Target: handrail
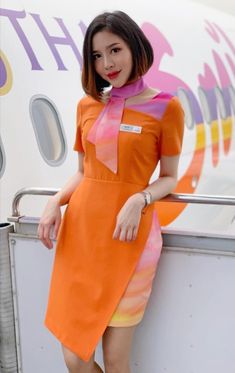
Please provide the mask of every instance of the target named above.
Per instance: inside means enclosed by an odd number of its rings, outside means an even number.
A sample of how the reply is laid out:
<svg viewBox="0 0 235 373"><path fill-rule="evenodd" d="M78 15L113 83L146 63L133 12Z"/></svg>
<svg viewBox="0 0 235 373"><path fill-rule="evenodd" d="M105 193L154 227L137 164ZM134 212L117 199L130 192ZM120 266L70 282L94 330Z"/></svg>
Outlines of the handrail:
<svg viewBox="0 0 235 373"><path fill-rule="evenodd" d="M159 202L167 202L190 203L207 204L220 205L226 205L235 206L235 196L208 195L198 194L176 193L172 193L160 200ZM38 188L40 187L35 188L23 188L18 191L15 195L12 204L12 216L7 220L12 221L18 221L21 216L19 210L19 205L21 198L25 195L53 195L57 193L60 189L48 188Z"/></svg>
<svg viewBox="0 0 235 373"><path fill-rule="evenodd" d="M19 205L21 198L25 195L42 195L40 196L47 195L53 195L57 193L60 189L50 188L33 187L29 188L23 188L18 191L15 195L12 204L12 216L7 220L10 221L18 221L21 216L22 216L19 211Z"/></svg>
<svg viewBox="0 0 235 373"><path fill-rule="evenodd" d="M159 201L164 202L170 202L191 203L206 204L221 205L226 205L235 206L235 196L210 195L198 194L177 193L172 193L167 196L161 200Z"/></svg>

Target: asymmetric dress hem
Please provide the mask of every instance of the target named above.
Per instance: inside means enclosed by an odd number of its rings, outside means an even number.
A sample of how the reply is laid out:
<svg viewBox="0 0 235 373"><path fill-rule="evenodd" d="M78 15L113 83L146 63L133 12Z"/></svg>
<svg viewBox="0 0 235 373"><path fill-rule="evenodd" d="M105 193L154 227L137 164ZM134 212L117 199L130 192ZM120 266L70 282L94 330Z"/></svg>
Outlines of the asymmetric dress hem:
<svg viewBox="0 0 235 373"><path fill-rule="evenodd" d="M116 174L112 172L96 158L95 146L87 140L88 133L105 105L88 96L80 100L77 110L77 129L74 150L84 153L84 176L71 197L63 217L58 237L51 281L45 325L63 344L85 361L89 360L107 326L127 326L136 325L142 320L151 291L152 285L161 251L162 244L161 231L154 205L147 206L142 215L136 240L129 242L112 239L118 213L129 197L146 188L161 156L174 156L180 153L182 142L184 119L183 111L177 97L162 92L149 101L142 104L125 107L118 137L118 170Z"/></svg>

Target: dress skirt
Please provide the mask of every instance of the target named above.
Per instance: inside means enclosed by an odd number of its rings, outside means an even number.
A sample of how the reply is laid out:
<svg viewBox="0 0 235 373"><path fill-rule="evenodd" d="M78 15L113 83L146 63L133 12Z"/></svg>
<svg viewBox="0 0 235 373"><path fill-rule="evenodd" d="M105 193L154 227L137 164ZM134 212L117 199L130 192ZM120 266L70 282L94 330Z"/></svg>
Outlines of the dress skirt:
<svg viewBox="0 0 235 373"><path fill-rule="evenodd" d="M112 238L116 223L116 218L120 209L124 204L128 197L143 189L143 185L131 183L111 181L105 181L84 177L72 196L65 212L59 233L52 275L45 325L64 345L85 361L89 360L107 326L129 326L137 324L142 319L151 290L152 283L161 249L161 231L153 205L148 206L142 215L136 240L130 242L117 240Z"/></svg>
<svg viewBox="0 0 235 373"><path fill-rule="evenodd" d="M113 173L101 162L97 159L95 146L86 138L105 105L86 95L79 103L77 111L77 129L74 150L84 153L84 176L72 195L67 206L59 232L51 281L45 325L60 341L65 346L75 353L84 361L88 361L92 355L107 326L118 327L136 325L142 318L149 298L162 244L161 232L155 208L153 204L146 207L142 213L136 239L130 242L113 239L118 214L129 198L147 187L161 156L174 156L180 153L184 121L183 113L178 98L162 93L147 102L137 106L125 107L122 118L122 130L118 136L118 166L117 173Z"/></svg>

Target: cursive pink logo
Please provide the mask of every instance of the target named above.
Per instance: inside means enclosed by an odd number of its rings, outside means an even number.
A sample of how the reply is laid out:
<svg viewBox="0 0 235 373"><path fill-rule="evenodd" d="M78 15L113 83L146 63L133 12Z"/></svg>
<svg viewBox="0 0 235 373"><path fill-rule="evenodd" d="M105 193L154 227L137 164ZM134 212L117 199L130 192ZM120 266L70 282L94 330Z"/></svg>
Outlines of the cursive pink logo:
<svg viewBox="0 0 235 373"><path fill-rule="evenodd" d="M231 51L233 55L225 53L224 56L228 64L228 68L226 68L225 64L217 52L213 48L211 52L214 58L216 69L215 74L209 64L201 62L205 72L198 74L198 92L200 99L200 103L190 87L182 80L170 72L161 70L161 61L165 55L174 56L173 48L163 34L153 25L149 23L144 23L142 28L152 45L155 53L155 59L154 64L146 76L146 79L149 84L158 88L176 95L181 89L184 93L186 102L190 108L192 125L189 127L195 130L195 136L196 136L192 159L185 173L181 178L175 191L193 193L196 188L201 176L206 147L211 143L213 167L217 167L219 160L219 146L220 136L222 135L225 155L229 153L231 145L233 118L232 107L235 113L234 103L234 88L228 73L228 69L234 74L235 71L233 59L234 61L235 48L228 36L217 26L206 21L206 30L217 44L224 41ZM166 225L173 221L183 210L187 204L170 204L168 206L157 203L156 207L160 216L161 224ZM206 139L205 123L210 126L210 139ZM169 211L172 213L165 213Z"/></svg>

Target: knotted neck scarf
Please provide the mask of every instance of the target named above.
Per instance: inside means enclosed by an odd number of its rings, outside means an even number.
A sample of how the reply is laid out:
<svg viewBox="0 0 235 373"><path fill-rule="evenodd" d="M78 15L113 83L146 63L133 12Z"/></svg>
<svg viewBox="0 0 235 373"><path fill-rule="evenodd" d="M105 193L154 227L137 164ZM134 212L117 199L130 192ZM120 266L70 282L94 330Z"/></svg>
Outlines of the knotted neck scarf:
<svg viewBox="0 0 235 373"><path fill-rule="evenodd" d="M109 100L108 101L90 130L87 137L88 141L95 145L96 154L96 158L112 171L113 173L117 173L118 169L118 136L126 99L139 94L147 88L147 85L141 76L141 78L132 83L119 88L112 88Z"/></svg>

